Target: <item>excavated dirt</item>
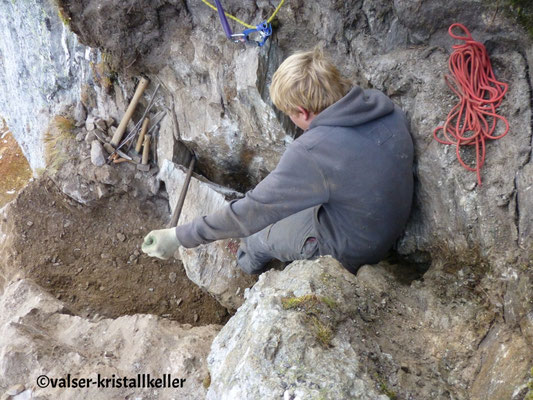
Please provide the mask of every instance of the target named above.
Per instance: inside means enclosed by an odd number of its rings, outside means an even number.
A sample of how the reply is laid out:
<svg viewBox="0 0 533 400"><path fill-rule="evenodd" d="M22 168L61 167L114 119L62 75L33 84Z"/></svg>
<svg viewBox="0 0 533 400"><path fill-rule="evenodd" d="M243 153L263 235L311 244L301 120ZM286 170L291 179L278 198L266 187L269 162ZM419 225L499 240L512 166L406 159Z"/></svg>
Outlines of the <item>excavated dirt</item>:
<svg viewBox="0 0 533 400"><path fill-rule="evenodd" d="M8 207L4 231L7 235L9 254L1 256L5 260L2 273L7 280L16 277L31 278L69 306L73 313L86 317L111 317L140 313L154 314L184 323L203 325L210 323L224 324L229 317L227 311L210 296L188 280L182 265L178 260L163 261L144 255L140 250L143 238L150 230L164 228L168 220L168 204L166 200L155 198L143 201L125 195L109 198L94 207L83 206L62 194L50 179L42 178L29 184Z"/></svg>

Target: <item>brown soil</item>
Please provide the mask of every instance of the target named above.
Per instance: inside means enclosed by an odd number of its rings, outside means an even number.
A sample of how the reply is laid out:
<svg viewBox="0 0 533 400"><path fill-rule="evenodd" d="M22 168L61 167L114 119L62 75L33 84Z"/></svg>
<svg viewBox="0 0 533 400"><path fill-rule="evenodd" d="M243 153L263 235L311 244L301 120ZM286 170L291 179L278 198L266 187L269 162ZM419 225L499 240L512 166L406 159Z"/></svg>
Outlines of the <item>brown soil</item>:
<svg viewBox="0 0 533 400"><path fill-rule="evenodd" d="M78 204L60 192L49 178L42 178L29 184L8 207L8 220L4 221L13 254L1 256L7 261L2 272L7 279L17 276L32 279L66 303L74 314L90 317L101 316L113 318L123 315L139 313L151 313L184 323L203 325L210 323L224 324L229 317L227 311L213 298L189 281L180 262L173 259L164 261L148 257L140 251L143 238L150 230L164 227L168 219L168 202L163 199L153 199L142 202L127 195L113 197L92 208Z"/></svg>
<svg viewBox="0 0 533 400"><path fill-rule="evenodd" d="M0 208L15 198L19 190L26 185L28 181L32 176L32 171L18 144L13 137L11 133L5 128L0 130Z"/></svg>

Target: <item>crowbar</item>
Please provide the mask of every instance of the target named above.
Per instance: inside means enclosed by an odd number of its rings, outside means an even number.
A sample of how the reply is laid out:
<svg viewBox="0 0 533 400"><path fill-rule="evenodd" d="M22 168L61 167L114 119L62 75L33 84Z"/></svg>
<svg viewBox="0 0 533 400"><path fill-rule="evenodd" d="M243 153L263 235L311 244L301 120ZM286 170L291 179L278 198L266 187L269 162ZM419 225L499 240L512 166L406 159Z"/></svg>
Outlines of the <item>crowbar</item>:
<svg viewBox="0 0 533 400"><path fill-rule="evenodd" d="M195 163L195 159L194 154L191 159L187 173L180 195L178 202L174 211L170 222L167 228L172 228L177 226L179 219L183 206L188 189Z"/></svg>

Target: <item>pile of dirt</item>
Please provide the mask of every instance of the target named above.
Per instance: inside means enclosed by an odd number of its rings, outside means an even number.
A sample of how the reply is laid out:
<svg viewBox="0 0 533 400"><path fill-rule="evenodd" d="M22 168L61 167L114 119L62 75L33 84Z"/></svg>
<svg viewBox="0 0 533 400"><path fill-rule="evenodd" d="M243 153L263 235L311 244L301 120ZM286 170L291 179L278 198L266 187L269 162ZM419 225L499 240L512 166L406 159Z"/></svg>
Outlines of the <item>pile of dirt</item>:
<svg viewBox="0 0 533 400"><path fill-rule="evenodd" d="M142 201L126 194L107 198L93 207L83 206L64 195L49 178L44 177L29 184L8 207L3 230L7 235L9 254L2 254L4 264L0 272L7 281L18 277L32 279L59 299L65 302L76 315L98 318L98 316L114 318L138 313L150 313L191 325L202 325L210 323L223 324L229 319L228 312L211 297L189 281L180 262L174 259L164 261L146 256L140 249L144 237L150 230L164 228L169 218L168 201L157 197Z"/></svg>

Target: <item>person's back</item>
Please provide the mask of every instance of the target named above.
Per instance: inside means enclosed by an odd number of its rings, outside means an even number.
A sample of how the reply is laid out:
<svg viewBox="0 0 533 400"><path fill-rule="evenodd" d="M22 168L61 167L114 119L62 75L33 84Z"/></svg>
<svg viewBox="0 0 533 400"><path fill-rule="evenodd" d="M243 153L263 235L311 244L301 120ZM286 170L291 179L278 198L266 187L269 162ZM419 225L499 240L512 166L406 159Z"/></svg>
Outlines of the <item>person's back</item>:
<svg viewBox="0 0 533 400"><path fill-rule="evenodd" d="M412 163L413 157L413 146L403 113L381 92L374 90L365 90L355 87L341 100L320 113L312 122L307 132L298 139L316 161L324 176L328 191L328 199L317 211L317 217L314 222L321 254L331 254L351 270L364 263L373 263L379 261L399 236L409 216L413 187Z"/></svg>

